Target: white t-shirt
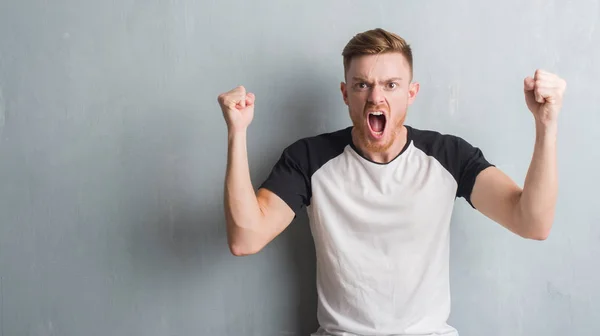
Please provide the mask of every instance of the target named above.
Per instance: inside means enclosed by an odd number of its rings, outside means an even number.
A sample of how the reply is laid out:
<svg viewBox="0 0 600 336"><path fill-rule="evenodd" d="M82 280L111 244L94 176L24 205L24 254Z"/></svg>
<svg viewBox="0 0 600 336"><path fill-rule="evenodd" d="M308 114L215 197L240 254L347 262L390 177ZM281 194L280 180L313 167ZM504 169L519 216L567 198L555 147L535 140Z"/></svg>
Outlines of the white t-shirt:
<svg viewBox="0 0 600 336"><path fill-rule="evenodd" d="M314 335L396 335L409 336L437 335L456 336L458 332L446 323L450 313L449 263L449 226L456 197L463 197L471 204L470 196L477 174L491 165L484 157L480 150L459 137L407 127L407 143L399 155L389 163L383 164L373 162L363 157L352 142L351 127L337 131L299 140L287 147L261 187L271 190L285 201L296 213L305 207L308 214L317 257L318 320L320 328Z"/></svg>

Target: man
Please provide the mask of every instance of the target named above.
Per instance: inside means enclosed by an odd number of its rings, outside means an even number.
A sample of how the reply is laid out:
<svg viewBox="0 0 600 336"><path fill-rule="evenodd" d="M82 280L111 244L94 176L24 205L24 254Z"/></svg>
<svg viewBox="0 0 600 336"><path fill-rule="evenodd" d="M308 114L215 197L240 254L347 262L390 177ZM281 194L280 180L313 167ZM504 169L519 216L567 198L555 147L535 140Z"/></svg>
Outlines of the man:
<svg viewBox="0 0 600 336"><path fill-rule="evenodd" d="M524 80L525 101L535 120L536 138L532 161L522 189L505 174L487 161L480 150L459 137L414 128L404 124L408 106L414 102L420 85L412 81L412 54L410 46L399 36L381 29L375 29L353 36L343 51L345 82L341 83L342 98L348 107L353 126L337 131L299 140L286 148L268 177L255 193L250 178L246 146L246 133L254 112L255 97L241 86L221 95L218 99L228 126L228 162L225 183L225 211L229 245L233 254L239 256L256 253L287 227L301 208L306 207L315 244L317 260L318 319L321 328L314 335L458 335L457 331L446 323L450 312L449 267L449 226L455 198L463 197L471 206L521 237L542 240L548 236L554 217L557 189L556 147L557 119L566 85L565 81L553 74L540 70Z"/></svg>

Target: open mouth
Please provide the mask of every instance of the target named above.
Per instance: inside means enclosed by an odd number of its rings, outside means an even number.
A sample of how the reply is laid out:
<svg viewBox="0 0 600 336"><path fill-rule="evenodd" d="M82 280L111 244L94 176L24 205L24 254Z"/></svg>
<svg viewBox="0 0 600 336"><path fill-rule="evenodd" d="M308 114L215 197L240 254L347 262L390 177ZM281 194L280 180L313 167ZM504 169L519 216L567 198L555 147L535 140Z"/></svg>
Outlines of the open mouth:
<svg viewBox="0 0 600 336"><path fill-rule="evenodd" d="M383 134L386 124L386 118L385 114L381 111L372 111L374 112L369 112L368 117L368 121L369 127L372 133L376 136L380 136Z"/></svg>

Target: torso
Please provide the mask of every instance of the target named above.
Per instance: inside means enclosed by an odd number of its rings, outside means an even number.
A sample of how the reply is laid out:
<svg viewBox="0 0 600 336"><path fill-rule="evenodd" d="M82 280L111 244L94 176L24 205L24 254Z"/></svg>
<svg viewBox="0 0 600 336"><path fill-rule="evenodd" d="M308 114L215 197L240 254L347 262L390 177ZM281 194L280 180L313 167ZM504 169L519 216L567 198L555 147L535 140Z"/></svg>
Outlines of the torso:
<svg viewBox="0 0 600 336"><path fill-rule="evenodd" d="M295 162L307 185L292 191L297 180L290 177L287 187L285 177L293 173L278 172L278 165L263 186L276 192L298 212L298 207L293 194L306 194L302 198L308 212L317 255L318 321L324 334L343 335L457 335L456 330L446 323L450 312L449 263L449 230L454 201L457 196L469 196L476 174L489 165L478 150L459 138L428 131L422 131L408 126L407 142L401 153L389 163L381 164L373 162L360 155L351 141L350 128L302 140L286 149L287 161Z"/></svg>

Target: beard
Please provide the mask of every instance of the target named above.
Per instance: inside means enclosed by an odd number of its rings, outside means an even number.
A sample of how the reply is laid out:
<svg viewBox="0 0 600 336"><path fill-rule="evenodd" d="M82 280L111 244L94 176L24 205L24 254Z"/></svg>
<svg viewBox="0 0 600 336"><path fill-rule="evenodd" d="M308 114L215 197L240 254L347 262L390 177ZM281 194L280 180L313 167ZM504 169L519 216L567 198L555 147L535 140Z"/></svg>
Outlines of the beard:
<svg viewBox="0 0 600 336"><path fill-rule="evenodd" d="M395 142L401 135L402 130L406 116L406 114L401 118L394 120L396 121L388 120L386 123L384 134L384 138L379 141L372 140L369 135L370 131L367 122L365 122L363 115L359 115L351 114L351 118L356 134L356 138L366 150L372 153L382 153L388 151Z"/></svg>

